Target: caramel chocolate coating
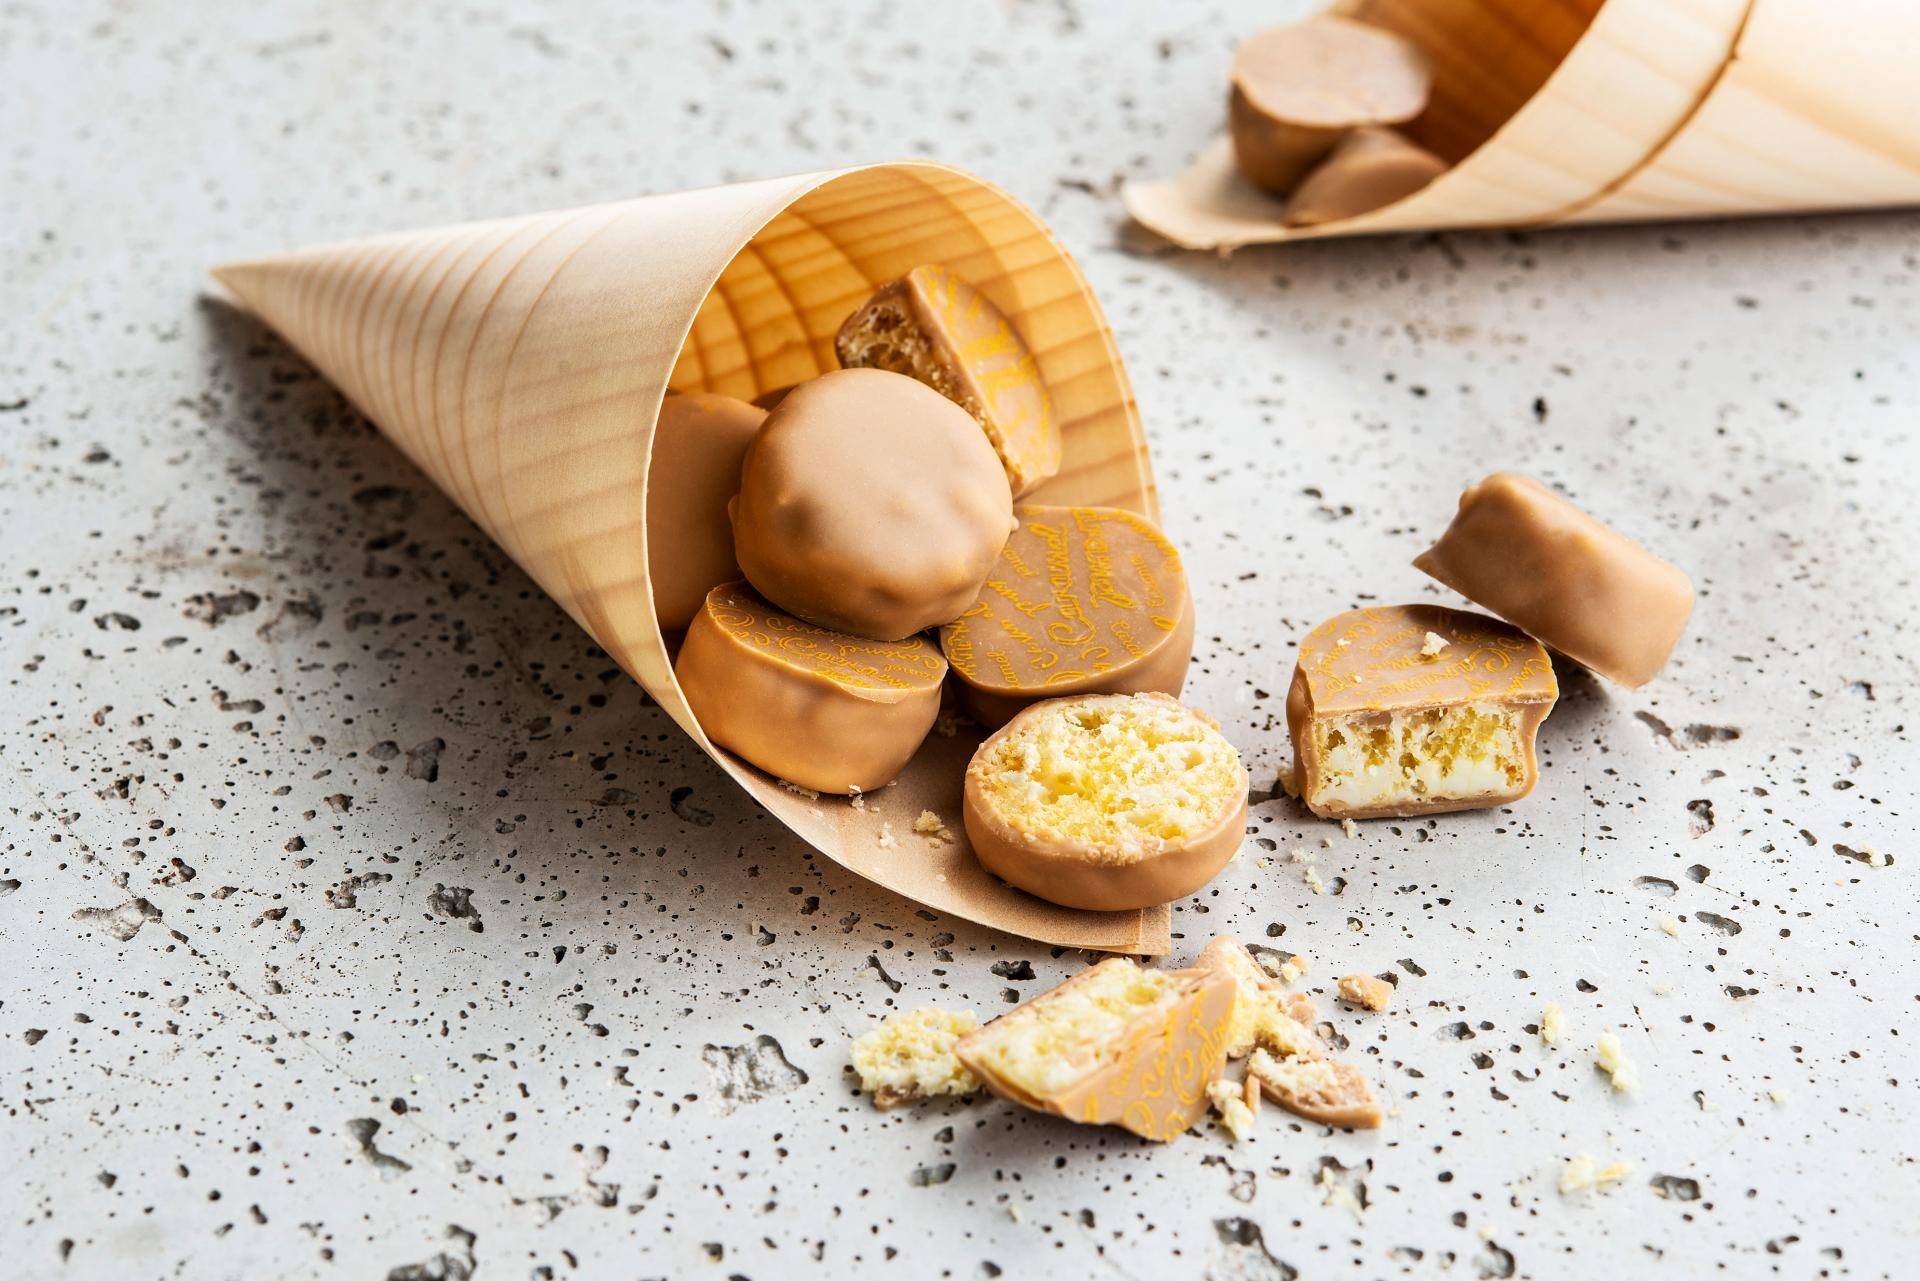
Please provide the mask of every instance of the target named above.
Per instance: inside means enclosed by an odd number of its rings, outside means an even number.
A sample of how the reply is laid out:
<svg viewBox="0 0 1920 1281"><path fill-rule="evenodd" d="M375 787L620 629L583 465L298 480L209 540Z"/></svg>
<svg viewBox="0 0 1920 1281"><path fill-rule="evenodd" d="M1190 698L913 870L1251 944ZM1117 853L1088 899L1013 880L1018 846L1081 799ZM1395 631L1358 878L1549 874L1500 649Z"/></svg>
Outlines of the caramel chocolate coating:
<svg viewBox="0 0 1920 1281"><path fill-rule="evenodd" d="M742 459L766 412L732 397L703 393L677 393L666 396L660 411L649 464L646 504L648 572L658 624L664 630L682 630L691 623L712 587L739 577L727 507L739 487Z"/></svg>
<svg viewBox="0 0 1920 1281"><path fill-rule="evenodd" d="M1276 195L1287 196L1310 167L1323 158L1348 131L1365 126L1399 124L1415 118L1426 107L1432 84L1431 61L1418 46L1391 32L1348 19L1324 16L1259 32L1239 45L1232 63L1228 121L1239 169L1252 183Z"/></svg>
<svg viewBox="0 0 1920 1281"><path fill-rule="evenodd" d="M1592 670L1630 687L1646 684L1665 666L1686 626L1695 599L1691 581L1683 571L1578 508L1530 476L1498 472L1465 490L1454 519L1438 541L1412 562L1417 568Z"/></svg>
<svg viewBox="0 0 1920 1281"><path fill-rule="evenodd" d="M1099 911L1134 909L1171 902L1204 887L1237 852L1245 837L1249 774L1210 718L1161 693L1081 695L1032 704L983 742L970 760L963 787L963 821L976 857L990 872L1038 897L1066 906Z"/></svg>
<svg viewBox="0 0 1920 1281"><path fill-rule="evenodd" d="M1062 439L1051 398L1027 344L995 305L954 273L936 265L923 265L882 287L843 324L836 337L836 351L842 367L876 367L913 377L961 406L978 421L1001 460L1016 498L1057 473L1062 461Z"/></svg>
<svg viewBox="0 0 1920 1281"><path fill-rule="evenodd" d="M1079 693L1156 691L1177 697L1184 683L1193 644L1194 616L1190 592L1178 551L1148 519L1117 508L1015 506L1018 525L973 606L940 631L940 644L959 684L962 705L987 728L997 727L1033 701Z"/></svg>
<svg viewBox="0 0 1920 1281"><path fill-rule="evenodd" d="M1536 729L1557 700L1558 690L1549 655L1536 640L1492 618L1427 604L1351 610L1322 623L1302 641L1286 708L1301 800L1322 817L1408 816L1502 805L1530 793L1538 777L1534 749Z"/></svg>
<svg viewBox="0 0 1920 1281"><path fill-rule="evenodd" d="M975 600L1015 524L1007 479L990 445L964 409L910 378L878 369L834 371L795 387L768 415L743 462L740 491L730 507L738 564L755 589L780 608L823 628L881 640L898 640L954 620Z"/></svg>
<svg viewBox="0 0 1920 1281"><path fill-rule="evenodd" d="M988 1054L994 1039L1008 1034L1008 1026L1036 1008L1070 1002L1117 967L1134 967L1126 958L1108 958L957 1042L954 1053L993 1093L1022 1106L1084 1124L1118 1125L1150 1141L1167 1142L1182 1136L1208 1109L1207 1087L1222 1076L1235 989L1231 976L1210 969L1169 972L1176 990L1171 1000L1140 1012L1122 1027L1116 1040L1097 1047L1099 1053L1087 1070L1063 1085L1037 1093L1021 1084Z"/></svg>
<svg viewBox="0 0 1920 1281"><path fill-rule="evenodd" d="M1297 226L1315 225L1361 215L1395 202L1423 188L1448 168L1445 162L1390 128L1374 127L1354 131L1341 141L1326 160L1309 172L1291 194L1284 216L1287 224Z"/></svg>
<svg viewBox="0 0 1920 1281"><path fill-rule="evenodd" d="M675 664L675 677L706 734L715 742L776 777L817 791L844 794L877 790L893 780L918 749L938 714L946 663L926 638L881 642L824 630L772 608L741 581L715 587L689 629Z"/></svg>

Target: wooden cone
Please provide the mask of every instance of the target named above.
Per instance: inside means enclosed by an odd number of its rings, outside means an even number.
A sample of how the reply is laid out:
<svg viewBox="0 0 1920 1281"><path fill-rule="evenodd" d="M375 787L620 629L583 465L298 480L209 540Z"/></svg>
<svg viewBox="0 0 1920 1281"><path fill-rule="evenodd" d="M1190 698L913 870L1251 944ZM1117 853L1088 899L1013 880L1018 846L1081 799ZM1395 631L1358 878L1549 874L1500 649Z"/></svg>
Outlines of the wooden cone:
<svg viewBox="0 0 1920 1281"><path fill-rule="evenodd" d="M801 175L327 246L218 268L216 276L328 377L633 676L722 767L814 847L858 873L937 910L1052 944L1152 955L1169 949L1168 909L1100 914L1056 907L1008 887L982 870L968 847L961 818L961 777L977 737L933 737L896 784L854 805L800 794L714 746L686 705L652 607L648 562L645 515L650 466L654 423L668 387L750 396L832 368L835 330L875 286L923 263L941 263L969 280L1012 319L1032 348L1063 425L1064 465L1029 501L1113 505L1158 517L1148 455L1130 385L1099 307L1078 268L1037 218L1006 194L954 168L905 162ZM944 820L950 840L915 834L914 822L927 809Z"/></svg>
<svg viewBox="0 0 1920 1281"><path fill-rule="evenodd" d="M1437 66L1433 106L1405 131L1455 165L1422 191L1366 215L1310 227L1286 227L1281 204L1238 177L1226 138L1212 142L1188 170L1170 181L1129 183L1122 198L1135 219L1184 247L1226 249L1248 244L1373 233L1484 226L1519 227L1880 207L1920 203L1920 80L1910 65L1920 41L1920 6L1905 0L1507 0L1344 0L1334 10L1396 31L1426 48Z"/></svg>

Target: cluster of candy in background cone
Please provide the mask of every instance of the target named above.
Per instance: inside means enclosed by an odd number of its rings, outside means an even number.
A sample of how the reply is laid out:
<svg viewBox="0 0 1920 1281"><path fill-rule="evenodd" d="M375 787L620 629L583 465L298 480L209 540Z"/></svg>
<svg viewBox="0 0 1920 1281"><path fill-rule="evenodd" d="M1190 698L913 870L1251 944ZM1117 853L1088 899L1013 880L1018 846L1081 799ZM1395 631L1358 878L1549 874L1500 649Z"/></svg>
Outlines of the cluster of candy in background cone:
<svg viewBox="0 0 1920 1281"><path fill-rule="evenodd" d="M1434 78L1430 59L1417 45L1392 32L1343 17L1323 16L1258 32L1240 45L1232 62L1228 117L1236 164L1250 183L1287 202L1283 220L1290 226L1309 226L1357 216L1411 195L1447 169L1447 163L1393 128L1413 120L1427 108Z"/></svg>
<svg viewBox="0 0 1920 1281"><path fill-rule="evenodd" d="M977 750L964 778L964 822L976 857L995 875L1052 903L1097 910L1131 910L1169 902L1202 887L1240 847L1250 782L1236 752L1209 718L1178 703L1194 639L1193 603L1179 553L1151 521L1127 509L1019 503L1060 470L1063 445L1049 394L1025 341L988 299L951 271L929 264L881 287L843 323L834 344L841 368L747 402L705 393L669 394L658 421L647 515L655 606L664 629L684 629L674 674L710 739L785 782L815 792L857 796L887 786L916 754L945 708L995 731Z"/></svg>

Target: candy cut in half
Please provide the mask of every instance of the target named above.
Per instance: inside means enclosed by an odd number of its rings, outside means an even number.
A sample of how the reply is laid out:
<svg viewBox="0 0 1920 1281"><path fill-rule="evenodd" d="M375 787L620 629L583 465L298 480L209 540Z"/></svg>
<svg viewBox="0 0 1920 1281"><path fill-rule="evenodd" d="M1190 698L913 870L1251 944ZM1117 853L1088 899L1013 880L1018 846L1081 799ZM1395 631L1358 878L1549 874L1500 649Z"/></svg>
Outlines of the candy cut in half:
<svg viewBox="0 0 1920 1281"><path fill-rule="evenodd" d="M962 704L982 724L993 729L1036 700L1081 693L1156 691L1177 697L1184 683L1193 646L1194 612L1186 575L1177 548L1145 517L1120 508L1019 505L1014 509L1019 524L971 608L939 631L942 650L954 672Z"/></svg>
<svg viewBox="0 0 1920 1281"><path fill-rule="evenodd" d="M815 791L845 794L877 790L893 780L923 742L937 716L946 666L935 645L922 636L900 641L877 641L827 630L776 610L741 581L714 588L690 627L673 669L681 689L709 739L776 777Z"/></svg>
<svg viewBox="0 0 1920 1281"><path fill-rule="evenodd" d="M1413 561L1417 568L1588 668L1629 687L1645 684L1665 666L1687 625L1695 596L1688 574L1572 504L1529 475L1497 472L1464 491L1452 522L1435 545Z"/></svg>
<svg viewBox="0 0 1920 1281"><path fill-rule="evenodd" d="M836 353L842 366L878 368L912 377L964 408L979 424L1001 460L1015 497L1026 493L1059 471L1062 459L1062 436L1052 400L1031 351L1006 316L986 297L954 273L939 265L924 265L881 287L844 322L836 337Z"/></svg>
<svg viewBox="0 0 1920 1281"><path fill-rule="evenodd" d="M1204 886L1238 850L1244 836L1249 779L1236 751L1209 717L1161 693L1082 695L1033 704L982 743L969 764L963 788L963 817L974 852L989 872L1050 902L1093 910L1123 910L1170 902Z"/></svg>
<svg viewBox="0 0 1920 1281"><path fill-rule="evenodd" d="M1228 976L1207 970L1147 970L1124 958L1110 958L981 1027L956 1045L957 1056L990 1091L1018 1104L1084 1124L1115 1124L1149 1140L1170 1141L1182 1133L1208 1109L1208 1087L1221 1077L1234 986Z"/></svg>
<svg viewBox="0 0 1920 1281"><path fill-rule="evenodd" d="M1351 610L1320 625L1302 641L1286 710L1295 757L1294 781L1306 806L1322 818L1404 816L1497 806L1525 797L1536 782L1535 733L1557 699L1558 689L1550 658L1538 641L1495 619L1427 604Z"/></svg>
<svg viewBox="0 0 1920 1281"><path fill-rule="evenodd" d="M740 491L730 507L738 563L755 590L786 612L825 628L880 640L898 640L951 621L972 605L1015 525L1008 481L993 450L964 409L910 378L876 369L837 370L794 387L769 413L743 461Z"/></svg>

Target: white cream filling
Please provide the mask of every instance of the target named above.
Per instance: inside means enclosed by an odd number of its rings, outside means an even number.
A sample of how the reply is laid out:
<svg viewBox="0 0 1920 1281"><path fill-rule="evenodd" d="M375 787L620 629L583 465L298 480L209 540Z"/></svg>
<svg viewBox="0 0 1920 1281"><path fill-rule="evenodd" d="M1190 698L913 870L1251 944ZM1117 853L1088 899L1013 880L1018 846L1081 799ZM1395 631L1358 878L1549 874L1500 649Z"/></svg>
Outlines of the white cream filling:
<svg viewBox="0 0 1920 1281"><path fill-rule="evenodd" d="M1516 710L1487 701L1437 711L1389 713L1383 724L1378 713L1317 721L1313 728L1318 774L1308 800L1312 805L1357 810L1429 800L1463 800L1507 793L1518 787L1526 776L1526 758Z"/></svg>

